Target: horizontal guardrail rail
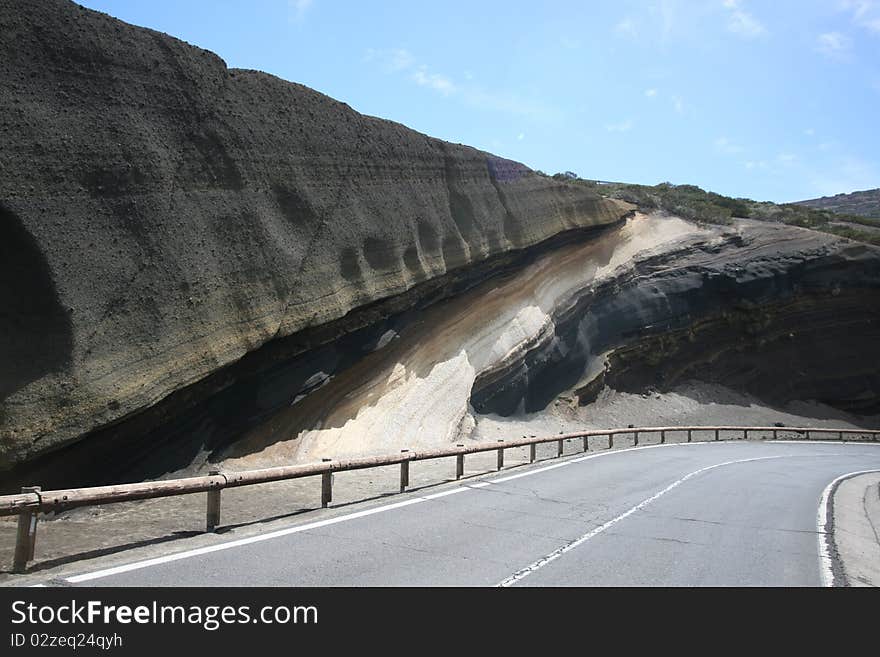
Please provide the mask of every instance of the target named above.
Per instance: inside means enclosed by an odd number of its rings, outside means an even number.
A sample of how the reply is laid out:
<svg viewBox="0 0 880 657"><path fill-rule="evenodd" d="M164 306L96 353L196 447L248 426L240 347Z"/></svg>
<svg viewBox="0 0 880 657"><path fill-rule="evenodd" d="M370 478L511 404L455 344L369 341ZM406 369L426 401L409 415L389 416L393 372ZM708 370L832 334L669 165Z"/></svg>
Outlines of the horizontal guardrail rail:
<svg viewBox="0 0 880 657"><path fill-rule="evenodd" d="M220 525L220 492L224 489L320 475L322 479L321 507L327 507L332 500L332 474L340 472L400 464L400 491L404 492L409 484L409 465L411 462L456 456L456 480L464 476L464 457L469 454L497 451L497 470L504 468L504 453L506 449L529 446L529 463L536 461L536 445L557 442L557 457L562 456L564 442L579 438L583 440L583 451L589 451L589 438L608 437L607 448L613 448L614 436L631 435L635 446L639 445L640 437L646 434L660 434L659 444L666 443L666 433L687 433L687 443L692 441L694 432L711 432L716 441L722 439L721 432L742 434L742 439L748 439L750 433L771 434L774 441L780 433L795 434L811 439L812 434L832 434L842 441L845 435L867 437L873 442L880 440L880 430L774 426L770 427L715 425L706 426L632 427L574 432L542 437L533 437L422 450L402 450L399 454L343 459L325 459L321 462L233 472L212 471L208 475L184 478L105 486L42 491L39 486L25 487L20 494L0 496L0 516L19 515L13 572L25 572L28 561L33 560L38 513L64 511L73 508L205 492L207 496L206 531L212 532Z"/></svg>

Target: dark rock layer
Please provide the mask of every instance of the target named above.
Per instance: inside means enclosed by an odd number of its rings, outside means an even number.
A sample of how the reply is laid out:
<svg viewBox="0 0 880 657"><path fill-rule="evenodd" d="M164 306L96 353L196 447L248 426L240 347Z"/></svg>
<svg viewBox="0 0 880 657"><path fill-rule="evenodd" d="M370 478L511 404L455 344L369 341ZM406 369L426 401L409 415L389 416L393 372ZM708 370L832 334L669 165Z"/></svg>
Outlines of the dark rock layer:
<svg viewBox="0 0 880 657"><path fill-rule="evenodd" d="M268 343L327 325L327 340L375 322L352 311L415 289L432 292L425 282L511 252L520 252L562 233L618 221L629 208L535 173L522 165L470 148L433 139L391 122L364 116L310 89L255 71L230 70L218 56L154 31L134 27L64 0L0 0L0 431L0 473L142 411L186 388L187 409L227 384L193 385Z"/></svg>
<svg viewBox="0 0 880 657"><path fill-rule="evenodd" d="M880 249L802 229L743 221L741 230L727 233L722 239L690 243L636 262L634 268L592 290L585 290L570 307L559 309L554 330L517 360L479 377L474 386L472 404L477 412L505 415L541 411L561 392L576 388L583 404L591 401L604 384L623 391L665 390L690 377L747 391L774 405L794 400L816 400L847 411L865 414L880 413ZM596 359L604 359L604 367L595 367Z"/></svg>
<svg viewBox="0 0 880 657"><path fill-rule="evenodd" d="M338 320L274 340L194 384L179 389L155 405L108 426L86 433L78 440L42 456L17 465L4 476L7 493L36 480L48 488L97 485L156 478L179 469L191 469L221 458L223 451L252 429L276 423L276 416L370 354L382 348L421 319L425 308L461 294L485 280L500 277L567 243L589 240L606 229L595 228L564 232L530 249L508 252L416 285L406 293L361 307Z"/></svg>

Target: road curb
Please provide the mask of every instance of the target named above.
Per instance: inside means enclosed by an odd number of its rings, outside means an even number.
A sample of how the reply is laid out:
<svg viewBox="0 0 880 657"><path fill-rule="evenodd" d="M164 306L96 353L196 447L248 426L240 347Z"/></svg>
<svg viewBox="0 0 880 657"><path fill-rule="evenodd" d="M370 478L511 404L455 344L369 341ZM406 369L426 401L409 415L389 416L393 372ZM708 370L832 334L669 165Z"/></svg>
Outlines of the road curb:
<svg viewBox="0 0 880 657"><path fill-rule="evenodd" d="M835 566L834 570L835 582L845 586L864 587L880 587L880 472L871 472L850 477L839 482L833 493L831 502L832 538Z"/></svg>

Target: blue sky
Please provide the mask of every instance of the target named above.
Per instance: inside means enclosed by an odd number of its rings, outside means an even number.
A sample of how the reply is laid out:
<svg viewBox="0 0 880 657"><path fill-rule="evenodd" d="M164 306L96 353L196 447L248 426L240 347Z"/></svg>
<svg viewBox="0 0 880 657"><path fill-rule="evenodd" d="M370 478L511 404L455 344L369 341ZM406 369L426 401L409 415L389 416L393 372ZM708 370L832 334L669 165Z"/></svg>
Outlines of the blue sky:
<svg viewBox="0 0 880 657"><path fill-rule="evenodd" d="M80 3L132 23L156 29L218 53L230 67L259 69L308 86L347 103L360 112L394 120L433 136L481 148L551 173L570 169L583 177L653 184L664 181L695 184L729 195L784 202L880 186L880 0L744 0L542 1L446 0L442 2L359 0L84 0Z"/></svg>

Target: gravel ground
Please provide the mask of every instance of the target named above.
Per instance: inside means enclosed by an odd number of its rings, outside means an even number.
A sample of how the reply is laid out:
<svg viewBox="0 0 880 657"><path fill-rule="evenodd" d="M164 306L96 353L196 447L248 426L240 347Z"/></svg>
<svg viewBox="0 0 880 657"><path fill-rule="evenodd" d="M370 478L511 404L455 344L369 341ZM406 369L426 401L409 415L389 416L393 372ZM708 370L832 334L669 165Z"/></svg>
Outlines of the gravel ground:
<svg viewBox="0 0 880 657"><path fill-rule="evenodd" d="M789 426L860 428L877 428L880 424L880 417L865 417L848 414L822 404L798 401L790 403L784 407L771 407L751 396L717 385L690 381L665 394L655 392L636 394L615 391L606 387L594 403L581 407L563 397L545 412L518 418L505 418L497 416L483 416L478 419L475 435L483 441L505 436L544 435L590 428L645 426L708 425L714 424L731 425L773 426L776 421Z"/></svg>

